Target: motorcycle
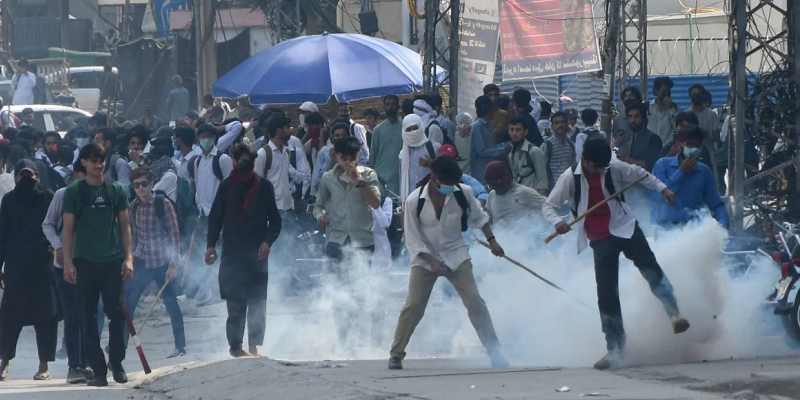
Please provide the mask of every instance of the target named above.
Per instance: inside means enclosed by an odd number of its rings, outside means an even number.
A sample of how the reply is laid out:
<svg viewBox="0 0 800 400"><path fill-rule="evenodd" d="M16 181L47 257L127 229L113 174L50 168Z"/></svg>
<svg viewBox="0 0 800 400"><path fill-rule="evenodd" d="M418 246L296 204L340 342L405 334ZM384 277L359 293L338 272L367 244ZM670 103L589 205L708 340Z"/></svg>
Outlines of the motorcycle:
<svg viewBox="0 0 800 400"><path fill-rule="evenodd" d="M774 263L779 267L781 275L773 291L767 298L767 305L773 309L775 315L780 317L789 337L800 343L800 236L796 232L799 225L788 223L779 224L775 223L777 227L776 241L780 246L769 255ZM763 255L766 251L760 250Z"/></svg>

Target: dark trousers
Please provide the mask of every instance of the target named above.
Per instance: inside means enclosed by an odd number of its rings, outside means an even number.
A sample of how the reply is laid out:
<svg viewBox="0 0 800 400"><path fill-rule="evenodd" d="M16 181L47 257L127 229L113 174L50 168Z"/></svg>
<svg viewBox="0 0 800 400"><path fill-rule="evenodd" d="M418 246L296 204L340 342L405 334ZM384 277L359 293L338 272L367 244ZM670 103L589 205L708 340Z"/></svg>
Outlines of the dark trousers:
<svg viewBox="0 0 800 400"><path fill-rule="evenodd" d="M637 225L633 235L630 239L626 239L613 236L603 240L597 240L590 243L594 253L595 270L599 308L601 319L602 329L606 337L608 351L623 351L625 343L625 334L619 297L618 283L619 271L619 254L622 253L633 262L648 283L653 293L662 303L667 313L671 317L677 316L679 312L672 286L656 260L642 231Z"/></svg>
<svg viewBox="0 0 800 400"><path fill-rule="evenodd" d="M58 337L58 321L55 318L34 324L39 360L51 362L55 360L55 356ZM8 361L14 359L16 355L16 349L20 333L25 325L15 321L4 321L0 329L0 359Z"/></svg>
<svg viewBox="0 0 800 400"><path fill-rule="evenodd" d="M56 269L56 278L57 286L63 307L64 326L63 341L63 346L66 350L68 365L70 369L86 367L84 356L86 350L84 336L85 323L83 305L78 287L63 280L63 269Z"/></svg>
<svg viewBox="0 0 800 400"><path fill-rule="evenodd" d="M231 350L242 350L245 327L245 323L247 324L248 338L248 346L262 346L265 334L267 298L251 298L253 299L241 300L227 299L227 305L228 315L226 323L226 333L228 342Z"/></svg>
<svg viewBox="0 0 800 400"><path fill-rule="evenodd" d="M87 349L86 361L96 374L104 377L107 373L107 367L104 353L100 343L100 333L97 327L97 308L98 302L102 297L104 313L108 319L109 333L109 363L115 366L120 365L125 358L124 339L124 334L126 322L122 306L122 290L121 265L120 261L99 264L77 259L76 260L78 287L82 298L85 321L84 337Z"/></svg>
<svg viewBox="0 0 800 400"><path fill-rule="evenodd" d="M166 278L167 266L159 268L147 268L137 260L133 279L125 284L125 304L127 307L129 317L134 315L141 296L144 291L152 281L155 283L159 289L164 285ZM174 280L166 286L162 295L162 299L170 318L176 350L185 350L186 344L182 311L176 300L175 285ZM125 334L126 342L125 340L126 347L128 335Z"/></svg>

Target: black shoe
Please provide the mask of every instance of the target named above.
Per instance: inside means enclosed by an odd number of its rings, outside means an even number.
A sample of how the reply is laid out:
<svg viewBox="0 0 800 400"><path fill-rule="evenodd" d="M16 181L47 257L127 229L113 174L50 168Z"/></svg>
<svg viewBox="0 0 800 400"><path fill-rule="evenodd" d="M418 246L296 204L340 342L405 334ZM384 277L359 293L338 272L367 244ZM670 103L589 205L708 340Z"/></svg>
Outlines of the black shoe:
<svg viewBox="0 0 800 400"><path fill-rule="evenodd" d="M123 384L128 382L128 378L126 373L124 369L121 364L113 365L109 362L109 368L112 372L113 377L114 381L118 383Z"/></svg>
<svg viewBox="0 0 800 400"><path fill-rule="evenodd" d="M613 351L608 353L601 359L594 364L594 369L600 370L617 369L622 367L623 363L623 357L621 352L617 351Z"/></svg>
<svg viewBox="0 0 800 400"><path fill-rule="evenodd" d="M681 318L677 318L672 322L673 324L673 330L675 334L679 334L684 332L688 330L690 326L690 324L687 319Z"/></svg>
<svg viewBox="0 0 800 400"><path fill-rule="evenodd" d="M402 362L402 358L397 356L391 356L388 363L388 369L391 370L402 370L403 368Z"/></svg>
<svg viewBox="0 0 800 400"><path fill-rule="evenodd" d="M185 349L176 349L174 352L166 357L168 359L174 358L181 357L185 356L187 354Z"/></svg>
<svg viewBox="0 0 800 400"><path fill-rule="evenodd" d="M65 381L69 384L78 384L87 382L87 377L85 373L81 369L77 368L69 368L67 376Z"/></svg>
<svg viewBox="0 0 800 400"><path fill-rule="evenodd" d="M108 382L106 377L104 376L96 376L92 379L87 381L87 386L101 387L105 387L108 386Z"/></svg>
<svg viewBox="0 0 800 400"><path fill-rule="evenodd" d="M92 369L87 367L79 367L77 370L81 372L85 377L87 381L90 380L94 379L95 374L94 373Z"/></svg>

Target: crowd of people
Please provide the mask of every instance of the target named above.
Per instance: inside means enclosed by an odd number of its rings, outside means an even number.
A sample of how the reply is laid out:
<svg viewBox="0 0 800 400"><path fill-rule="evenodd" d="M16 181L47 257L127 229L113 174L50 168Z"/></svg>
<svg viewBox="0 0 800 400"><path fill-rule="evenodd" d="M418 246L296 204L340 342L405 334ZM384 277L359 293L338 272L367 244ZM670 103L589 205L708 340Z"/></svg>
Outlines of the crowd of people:
<svg viewBox="0 0 800 400"><path fill-rule="evenodd" d="M225 300L227 309L226 335L232 357L258 355L265 336L268 271L293 258L294 235L310 223L325 231L325 252L334 274L347 281L350 263L365 259L384 266L393 256L387 237L395 206L402 210L402 227L411 269L408 296L400 314L390 354L389 369L401 369L407 345L423 315L435 281L443 276L453 284L494 367L508 366L489 311L477 288L465 232L473 228L481 230L494 256L505 255L491 228L535 214L550 222L560 234L568 233L572 219L597 206L577 227L578 249L593 248L602 330L606 334L608 354L594 366L603 370L623 363L625 337L617 289L620 252L635 263L666 310L676 334L690 328L682 317L670 283L661 269L624 196L615 193L634 183L661 196L649 196L656 222L668 228L687 224L707 208L722 225L728 224L726 207L718 192L722 167L715 159L720 147L720 125L702 86L691 87L692 108L680 113L671 99L671 80L657 79L653 104L647 105L634 87L623 92L624 111L616 117L610 134L597 128L599 113L591 108L553 112L550 103L533 101L530 91L517 88L509 97L490 84L474 102L475 114L447 115L437 94L402 99L391 94L383 98L383 113L367 109L358 123L350 106L342 103L330 118L315 103L304 102L294 111L268 107L260 109L241 97L233 106L212 97L203 99L201 112L181 112L187 107L182 90L170 92L170 124L162 124L149 112L139 121L115 125L107 115L99 112L65 134L42 132L25 123L3 126L0 152L0 259L3 296L0 306L0 381L6 379L22 327L35 326L40 364L34 379L49 379L48 364L55 360L59 321L63 321L63 343L69 368L67 382L106 386L109 368L116 383L128 381L123 365L128 339L127 327L146 288L154 282L169 314L176 348L169 358L187 354L186 335L178 295L184 294L202 306ZM107 318L109 335L108 360L99 340Z"/></svg>

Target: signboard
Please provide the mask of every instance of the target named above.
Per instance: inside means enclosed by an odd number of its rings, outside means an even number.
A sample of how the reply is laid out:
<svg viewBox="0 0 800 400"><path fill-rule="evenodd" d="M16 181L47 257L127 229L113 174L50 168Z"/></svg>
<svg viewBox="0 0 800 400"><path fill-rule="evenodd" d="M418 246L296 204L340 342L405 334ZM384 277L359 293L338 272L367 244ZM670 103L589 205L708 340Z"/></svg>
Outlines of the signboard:
<svg viewBox="0 0 800 400"><path fill-rule="evenodd" d="M170 31L170 13L175 10L185 9L188 8L188 0L154 0L152 3L153 11L153 17L159 36L163 37L168 35Z"/></svg>
<svg viewBox="0 0 800 400"><path fill-rule="evenodd" d="M494 77L498 43L499 39L499 13L498 0L462 0L462 15L460 31L460 41L458 89L458 112L468 112L474 117L474 102L477 97L483 94L483 86L494 81Z"/></svg>
<svg viewBox="0 0 800 400"><path fill-rule="evenodd" d="M503 80L528 80L539 78L596 71L601 69L601 65L594 23L591 0L503 0L501 16Z"/></svg>

